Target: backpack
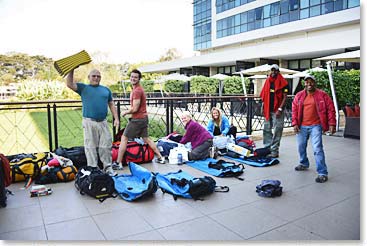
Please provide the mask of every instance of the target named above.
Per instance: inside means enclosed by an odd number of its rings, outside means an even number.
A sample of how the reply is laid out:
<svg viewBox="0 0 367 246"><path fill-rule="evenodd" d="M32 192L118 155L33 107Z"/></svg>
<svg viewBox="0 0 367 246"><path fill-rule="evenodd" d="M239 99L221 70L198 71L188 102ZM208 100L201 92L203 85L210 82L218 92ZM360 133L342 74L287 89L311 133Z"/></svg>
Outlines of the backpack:
<svg viewBox="0 0 367 246"><path fill-rule="evenodd" d="M157 184L155 176L148 170L130 161L128 165L131 174L122 174L113 178L115 187L115 189L122 199L128 201L132 201L151 195L157 191Z"/></svg>
<svg viewBox="0 0 367 246"><path fill-rule="evenodd" d="M12 181L13 182L17 182L27 180L29 181L35 178L40 174L41 170L42 167L46 165L47 154L42 152L41 153L25 154L24 153L10 156L7 156L8 159L10 164L10 170Z"/></svg>
<svg viewBox="0 0 367 246"><path fill-rule="evenodd" d="M214 192L228 192L229 188L226 186L216 186L216 181L212 177L206 176L200 178L196 178L184 171L180 170L176 172L172 172L165 174L156 173L156 176L159 187L163 193L168 193L173 195L174 200L177 200L177 197L191 198L195 200L203 200L202 197L210 194Z"/></svg>
<svg viewBox="0 0 367 246"><path fill-rule="evenodd" d="M124 155L122 162L123 164L127 164L130 162L139 163L137 164L143 163L147 163L152 161L154 157L154 152L152 148L147 144L146 143L142 144L137 143L136 141L131 141L133 142L128 142L125 154Z"/></svg>
<svg viewBox="0 0 367 246"><path fill-rule="evenodd" d="M257 147L256 146L255 142L252 140L247 136L240 136L235 139L236 144L242 147L247 148L251 150L252 150Z"/></svg>
<svg viewBox="0 0 367 246"><path fill-rule="evenodd" d="M116 197L115 193L114 182L112 178L107 174L102 171L97 167L86 166L78 170L75 181L75 186L80 193L80 194L84 195L86 194L97 199L101 202L105 200L110 197Z"/></svg>
<svg viewBox="0 0 367 246"><path fill-rule="evenodd" d="M278 180L262 180L261 184L256 186L256 191L260 197L272 197L281 196L282 192L282 186L280 186L281 182Z"/></svg>

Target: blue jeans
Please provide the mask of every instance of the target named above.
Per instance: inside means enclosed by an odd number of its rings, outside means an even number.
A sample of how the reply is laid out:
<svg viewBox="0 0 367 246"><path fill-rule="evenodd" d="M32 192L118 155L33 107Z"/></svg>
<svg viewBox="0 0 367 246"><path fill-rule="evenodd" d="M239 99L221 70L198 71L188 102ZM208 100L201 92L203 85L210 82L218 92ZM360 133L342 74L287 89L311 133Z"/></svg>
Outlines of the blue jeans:
<svg viewBox="0 0 367 246"><path fill-rule="evenodd" d="M309 138L311 137L311 143L313 148L316 165L318 175L328 175L327 167L325 161L325 156L323 148L322 139L322 129L321 125L313 125L311 126L301 126L300 131L297 135L298 150L300 158L300 164L306 167L309 167L309 160L307 156L307 143Z"/></svg>

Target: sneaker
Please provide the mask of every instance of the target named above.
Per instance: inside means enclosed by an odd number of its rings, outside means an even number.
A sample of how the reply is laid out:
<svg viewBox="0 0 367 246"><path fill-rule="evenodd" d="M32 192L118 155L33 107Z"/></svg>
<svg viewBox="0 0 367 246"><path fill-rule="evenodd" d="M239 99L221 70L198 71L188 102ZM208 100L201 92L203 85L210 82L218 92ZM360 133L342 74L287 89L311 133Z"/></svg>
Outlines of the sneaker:
<svg viewBox="0 0 367 246"><path fill-rule="evenodd" d="M328 180L328 176L324 175L318 175L318 177L314 180L318 183L323 183L327 181Z"/></svg>
<svg viewBox="0 0 367 246"><path fill-rule="evenodd" d="M158 156L155 160L155 162L161 164L165 164L165 157L162 157L158 158Z"/></svg>
<svg viewBox="0 0 367 246"><path fill-rule="evenodd" d="M294 170L299 171L304 171L308 169L309 168L303 165L300 164L294 168L296 169Z"/></svg>
<svg viewBox="0 0 367 246"><path fill-rule="evenodd" d="M112 169L111 165L107 166L105 169L105 173L112 177L119 175Z"/></svg>
<svg viewBox="0 0 367 246"><path fill-rule="evenodd" d="M122 164L120 164L117 162L113 162L112 165L112 169L115 170L123 170L123 168Z"/></svg>

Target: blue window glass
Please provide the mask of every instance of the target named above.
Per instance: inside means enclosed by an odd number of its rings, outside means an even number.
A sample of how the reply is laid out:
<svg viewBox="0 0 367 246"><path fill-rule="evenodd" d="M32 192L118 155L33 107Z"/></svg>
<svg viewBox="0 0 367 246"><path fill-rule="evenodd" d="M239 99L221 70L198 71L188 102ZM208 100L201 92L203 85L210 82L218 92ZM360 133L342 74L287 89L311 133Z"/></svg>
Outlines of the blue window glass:
<svg viewBox="0 0 367 246"><path fill-rule="evenodd" d="M235 34L239 34L240 32L240 26L236 26L235 29Z"/></svg>
<svg viewBox="0 0 367 246"><path fill-rule="evenodd" d="M348 0L348 8L350 8L360 6L360 4L359 0Z"/></svg>
<svg viewBox="0 0 367 246"><path fill-rule="evenodd" d="M270 5L265 5L263 8L263 18L269 18L270 16Z"/></svg>
<svg viewBox="0 0 367 246"><path fill-rule="evenodd" d="M254 30L255 28L255 22L252 22L247 24L248 26L248 31Z"/></svg>
<svg viewBox="0 0 367 246"><path fill-rule="evenodd" d="M221 21L217 21L217 30L222 30L223 28L222 21L220 20Z"/></svg>
<svg viewBox="0 0 367 246"><path fill-rule="evenodd" d="M280 23L279 18L279 16L273 16L275 17L271 17L271 25L273 26L274 25L278 25Z"/></svg>
<svg viewBox="0 0 367 246"><path fill-rule="evenodd" d="M247 12L248 16L247 17L247 21L249 22L253 22L255 19L255 10L251 10Z"/></svg>
<svg viewBox="0 0 367 246"><path fill-rule="evenodd" d="M274 2L276 3L271 4L271 16L278 15L279 15L279 6L280 6L279 2Z"/></svg>
<svg viewBox="0 0 367 246"><path fill-rule="evenodd" d="M334 2L327 2L329 3L322 4L321 12L322 14L326 14L334 12Z"/></svg>
<svg viewBox="0 0 367 246"><path fill-rule="evenodd" d="M320 15L320 5L312 7L310 9L310 17L312 17Z"/></svg>
<svg viewBox="0 0 367 246"><path fill-rule="evenodd" d="M289 10L291 11L299 9L299 0L289 0Z"/></svg>
<svg viewBox="0 0 367 246"><path fill-rule="evenodd" d="M301 9L309 7L309 0L300 0L300 7Z"/></svg>
<svg viewBox="0 0 367 246"><path fill-rule="evenodd" d="M322 2L319 0L310 0L310 6L312 6L320 4Z"/></svg>
<svg viewBox="0 0 367 246"><path fill-rule="evenodd" d="M228 36L228 29L224 29L223 32L223 37Z"/></svg>
<svg viewBox="0 0 367 246"><path fill-rule="evenodd" d="M263 27L263 20L256 20L255 23L255 29L259 29Z"/></svg>
<svg viewBox="0 0 367 246"><path fill-rule="evenodd" d="M255 11L255 20L261 20L263 15L263 7L258 7L260 8L256 8Z"/></svg>
<svg viewBox="0 0 367 246"><path fill-rule="evenodd" d="M288 13L289 9L289 0L281 0L280 2L280 6L281 14L283 14Z"/></svg>
<svg viewBox="0 0 367 246"><path fill-rule="evenodd" d="M235 5L236 7L241 5L241 1L239 0L235 0Z"/></svg>
<svg viewBox="0 0 367 246"><path fill-rule="evenodd" d="M334 4L334 11L337 11L342 10L347 8L347 0L336 0Z"/></svg>
<svg viewBox="0 0 367 246"><path fill-rule="evenodd" d="M238 15L235 15L235 25L238 26L242 23L241 22L240 14L236 14Z"/></svg>
<svg viewBox="0 0 367 246"><path fill-rule="evenodd" d="M291 20L289 21L294 21L299 20L299 10L294 10L296 11L290 11L289 15L290 14L289 18Z"/></svg>
<svg viewBox="0 0 367 246"><path fill-rule="evenodd" d="M244 24L242 23L247 23L247 12L243 12L245 13L241 13L241 23Z"/></svg>
<svg viewBox="0 0 367 246"><path fill-rule="evenodd" d="M241 5L244 4L248 3L247 2L247 0L241 0Z"/></svg>
<svg viewBox="0 0 367 246"><path fill-rule="evenodd" d="M289 22L289 13L285 13L287 14L282 14L280 17L280 23L285 23Z"/></svg>
<svg viewBox="0 0 367 246"><path fill-rule="evenodd" d="M300 19L310 18L309 17L309 10L307 7L306 9L302 9L300 12Z"/></svg>
<svg viewBox="0 0 367 246"><path fill-rule="evenodd" d="M267 27L271 25L271 19L269 18L265 19L264 20L264 27Z"/></svg>
<svg viewBox="0 0 367 246"><path fill-rule="evenodd" d="M241 33L244 32L245 32L249 29L247 29L247 24L242 24L240 28L241 29Z"/></svg>

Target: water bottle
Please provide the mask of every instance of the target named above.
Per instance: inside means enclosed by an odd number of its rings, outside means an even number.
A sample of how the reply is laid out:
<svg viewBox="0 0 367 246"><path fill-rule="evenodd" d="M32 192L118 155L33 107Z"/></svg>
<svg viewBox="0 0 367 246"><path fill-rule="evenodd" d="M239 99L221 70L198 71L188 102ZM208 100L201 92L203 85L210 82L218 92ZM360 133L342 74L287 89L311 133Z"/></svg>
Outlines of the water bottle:
<svg viewBox="0 0 367 246"><path fill-rule="evenodd" d="M178 165L182 165L183 163L183 158L181 153L178 153L177 157L178 161Z"/></svg>

